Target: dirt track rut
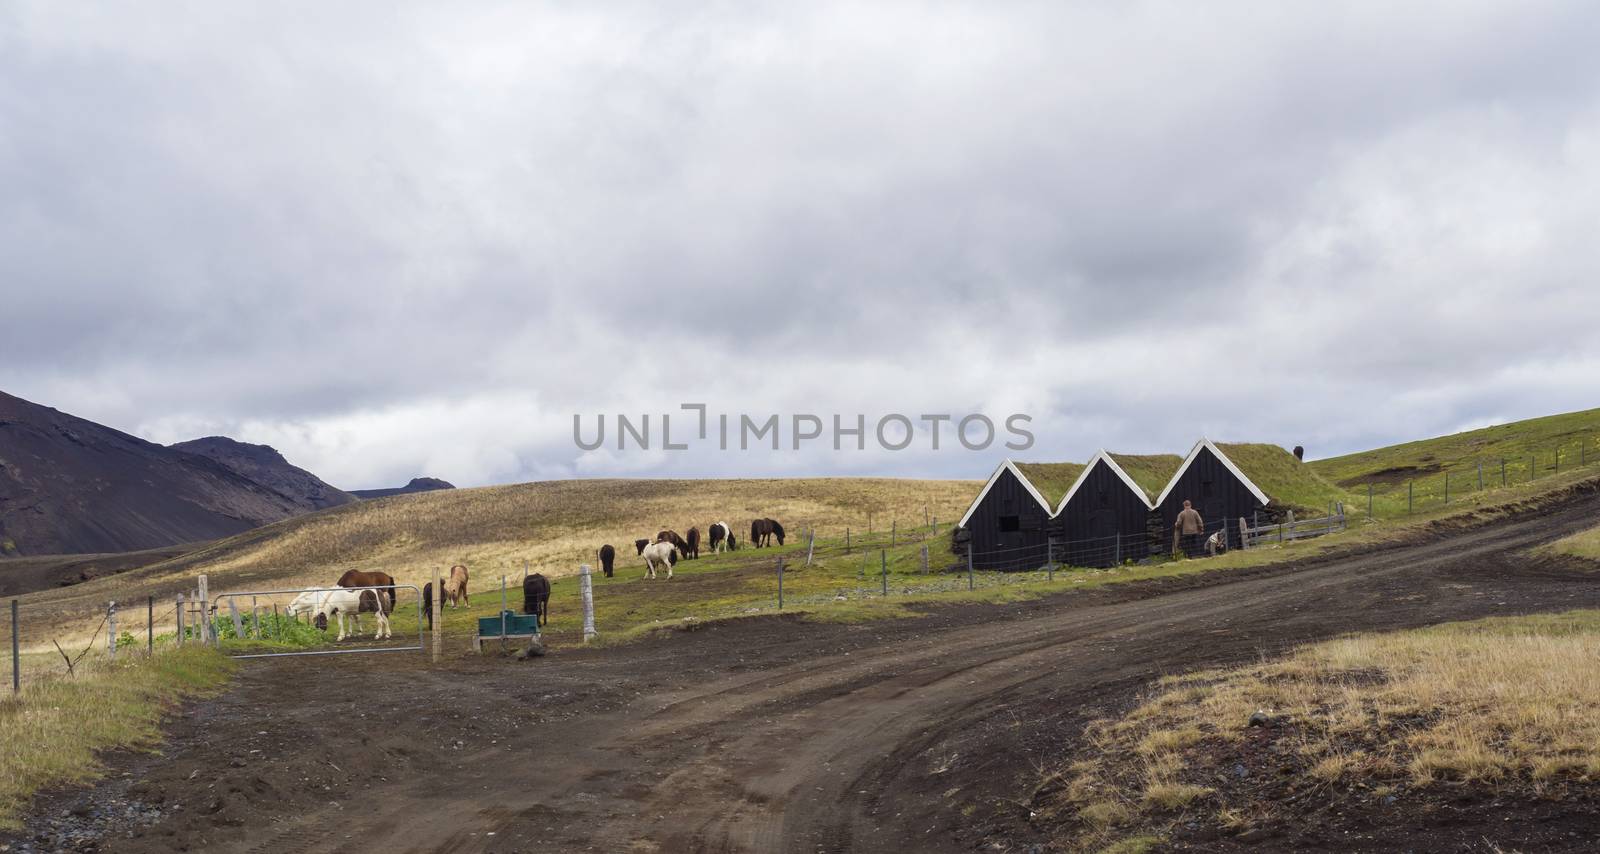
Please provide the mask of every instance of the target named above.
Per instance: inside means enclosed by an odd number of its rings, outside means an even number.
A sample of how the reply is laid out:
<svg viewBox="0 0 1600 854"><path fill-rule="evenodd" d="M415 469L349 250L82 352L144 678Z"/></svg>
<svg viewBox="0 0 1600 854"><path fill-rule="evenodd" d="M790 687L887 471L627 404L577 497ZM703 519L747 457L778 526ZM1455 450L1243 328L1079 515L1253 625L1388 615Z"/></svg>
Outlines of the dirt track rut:
<svg viewBox="0 0 1600 854"><path fill-rule="evenodd" d="M1600 496L1583 495L1558 507L1423 542L1335 558L1160 585L1088 591L1020 605L941 610L922 619L853 626L815 625L788 619L738 621L627 648L559 653L536 663L464 660L413 671L394 662L299 660L249 664L230 693L200 705L175 723L164 757L118 756L114 764L129 774L97 787L102 793L163 805L162 819L147 827L107 826L114 850L491 851L957 851L1002 834L1009 843L1027 843L1027 822L1007 820L1040 768L1062 757L1088 719L1128 703L1142 685L1165 673L1235 662L1345 631L1410 626L1494 614L1600 606L1600 581L1526 552L1530 547L1593 524L1600 515ZM46 810L70 809L77 793L46 799Z"/></svg>

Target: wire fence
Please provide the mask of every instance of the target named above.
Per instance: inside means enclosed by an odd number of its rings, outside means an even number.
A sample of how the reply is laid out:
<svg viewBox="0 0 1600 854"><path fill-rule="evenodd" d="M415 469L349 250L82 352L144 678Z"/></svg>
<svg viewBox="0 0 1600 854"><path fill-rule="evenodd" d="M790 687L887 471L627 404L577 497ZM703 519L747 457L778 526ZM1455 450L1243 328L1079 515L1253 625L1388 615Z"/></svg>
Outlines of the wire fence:
<svg viewBox="0 0 1600 854"><path fill-rule="evenodd" d="M1473 458L1467 462L1434 467L1411 467L1353 483L1350 488L1355 494L1351 509L1364 512L1371 518L1397 518L1436 510L1501 489L1525 485L1573 471L1590 468L1600 463L1600 446L1595 437L1583 437L1576 441L1558 444L1552 449L1525 454Z"/></svg>

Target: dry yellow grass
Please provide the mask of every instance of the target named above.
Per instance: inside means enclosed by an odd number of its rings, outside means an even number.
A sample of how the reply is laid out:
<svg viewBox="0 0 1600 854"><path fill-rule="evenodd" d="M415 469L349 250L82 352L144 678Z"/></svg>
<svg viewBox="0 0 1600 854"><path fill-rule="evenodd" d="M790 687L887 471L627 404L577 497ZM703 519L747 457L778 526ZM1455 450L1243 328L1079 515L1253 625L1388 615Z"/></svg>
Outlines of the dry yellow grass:
<svg viewBox="0 0 1600 854"><path fill-rule="evenodd" d="M673 480L571 480L431 492L347 505L270 525L222 540L191 553L119 575L23 597L25 631L42 625L86 633L98 621L107 601L142 602L150 594L169 607L175 594L193 589L196 576L207 573L212 591L326 585L350 569L381 570L420 586L433 571L459 563L469 566L479 588L504 573L520 579L523 567L554 577L572 575L581 563L596 564L596 549L606 542L617 547L619 564L634 559L633 540L667 528L683 533L692 525L704 532L714 521L727 521L743 543L753 517L777 518L794 537L803 526L817 527L819 536L840 537L848 525L858 537L870 522L880 532L894 523L922 526L927 514L949 526L966 508L980 485L974 482L872 478L819 478L811 479ZM48 640L37 634L28 641L49 648Z"/></svg>
<svg viewBox="0 0 1600 854"><path fill-rule="evenodd" d="M186 697L211 690L224 681L232 666L228 659L212 650L190 646L158 653L152 658L129 655L114 663L103 659L86 660L78 666L76 676L51 678L32 685L18 697L0 697L0 828L17 827L19 813L35 792L45 787L90 780L98 774L97 752L115 747L149 748L159 740L158 722L164 710Z"/></svg>
<svg viewBox="0 0 1600 854"><path fill-rule="evenodd" d="M1088 731L1094 753L1063 774L1070 782L1061 789L1065 805L1078 811L1111 803L1138 810L1139 816L1124 815L1125 823L1160 832L1161 812L1186 806L1210 791L1193 784L1217 773L1204 765L1209 748L1243 737L1251 713L1265 709L1281 720L1280 744L1293 748L1307 777L1325 785L1398 783L1426 787L1448 779L1491 786L1547 784L1558 780L1600 780L1600 668L1600 610L1492 619L1400 632L1355 635L1303 647L1284 657L1249 667L1201 672L1162 680L1157 693L1121 719L1098 721ZM1085 819L1085 836L1074 843L1082 848L1104 844L1107 822ZM1234 815L1250 805L1222 804L1220 814Z"/></svg>

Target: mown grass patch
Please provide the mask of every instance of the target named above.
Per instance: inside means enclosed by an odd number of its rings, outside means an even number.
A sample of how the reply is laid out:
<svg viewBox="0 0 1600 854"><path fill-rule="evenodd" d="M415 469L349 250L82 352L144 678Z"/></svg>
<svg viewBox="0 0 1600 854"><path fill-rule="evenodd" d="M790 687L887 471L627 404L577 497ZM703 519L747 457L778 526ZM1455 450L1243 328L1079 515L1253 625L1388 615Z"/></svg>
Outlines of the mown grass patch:
<svg viewBox="0 0 1600 854"><path fill-rule="evenodd" d="M1088 750L1073 766L1053 773L1057 781L1038 808L1067 818L1065 845L1074 850L1096 850L1123 836L1162 836L1180 821L1203 821L1227 832L1274 818L1259 786L1280 787L1299 796L1336 790L1338 798L1370 801L1450 783L1538 792L1558 784L1589 784L1600 780L1600 668L1600 610L1488 619L1407 631L1353 635L1300 648L1282 657L1247 667L1207 671L1162 679L1143 702L1123 716L1094 722L1087 731ZM1237 782L1253 775L1274 780L1265 784ZM1267 715L1267 727L1249 725L1257 713Z"/></svg>
<svg viewBox="0 0 1600 854"><path fill-rule="evenodd" d="M1600 561L1600 525L1566 537L1551 544L1547 548L1552 553L1566 555L1592 561Z"/></svg>
<svg viewBox="0 0 1600 854"><path fill-rule="evenodd" d="M195 646L160 651L152 657L128 656L115 662L103 661L81 664L76 675L36 680L19 696L0 699L0 827L15 829L31 797L45 787L91 781L101 772L96 753L115 748L148 749L158 742L160 717L182 700L216 690L232 672L232 662L215 651Z"/></svg>

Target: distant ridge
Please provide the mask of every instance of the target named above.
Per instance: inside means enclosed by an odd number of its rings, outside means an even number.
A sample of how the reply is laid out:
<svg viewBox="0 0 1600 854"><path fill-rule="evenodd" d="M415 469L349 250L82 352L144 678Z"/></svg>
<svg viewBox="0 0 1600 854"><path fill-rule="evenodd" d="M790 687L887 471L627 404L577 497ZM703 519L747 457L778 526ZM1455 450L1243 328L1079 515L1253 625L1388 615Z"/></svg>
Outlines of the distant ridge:
<svg viewBox="0 0 1600 854"><path fill-rule="evenodd" d="M449 489L455 489L454 485L446 481L430 477L416 477L402 487L359 490L349 490L350 494L362 499L373 499L391 496Z"/></svg>
<svg viewBox="0 0 1600 854"><path fill-rule="evenodd" d="M276 450L270 446L245 443L226 437L212 436L169 445L173 449L210 458L243 476L282 495L303 511L312 511L357 501L356 496L327 484L315 475L291 464Z"/></svg>

